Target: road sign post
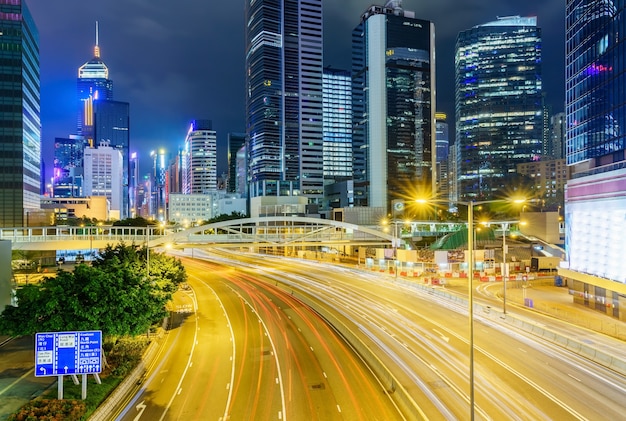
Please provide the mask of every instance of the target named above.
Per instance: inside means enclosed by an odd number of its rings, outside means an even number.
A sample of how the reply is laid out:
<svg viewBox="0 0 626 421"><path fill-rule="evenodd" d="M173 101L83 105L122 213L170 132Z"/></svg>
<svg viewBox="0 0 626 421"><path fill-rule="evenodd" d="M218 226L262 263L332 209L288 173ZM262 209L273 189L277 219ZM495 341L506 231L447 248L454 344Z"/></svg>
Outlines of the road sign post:
<svg viewBox="0 0 626 421"><path fill-rule="evenodd" d="M102 331L74 331L72 332L51 332L37 333L35 340L35 376L39 377L48 376L59 376L58 398L63 399L63 375L70 375L83 374L84 381L82 399L86 399L86 375L100 373L102 365Z"/></svg>

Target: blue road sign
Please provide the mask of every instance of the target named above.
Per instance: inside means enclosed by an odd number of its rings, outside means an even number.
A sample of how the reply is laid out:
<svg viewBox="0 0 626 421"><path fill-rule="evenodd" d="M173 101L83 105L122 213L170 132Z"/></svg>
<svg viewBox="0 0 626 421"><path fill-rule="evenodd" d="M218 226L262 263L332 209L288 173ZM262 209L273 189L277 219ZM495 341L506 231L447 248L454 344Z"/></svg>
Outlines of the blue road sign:
<svg viewBox="0 0 626 421"><path fill-rule="evenodd" d="M76 332L53 332L37 333L35 340L35 373L36 377L49 376L100 373L102 360L102 331L78 331Z"/></svg>

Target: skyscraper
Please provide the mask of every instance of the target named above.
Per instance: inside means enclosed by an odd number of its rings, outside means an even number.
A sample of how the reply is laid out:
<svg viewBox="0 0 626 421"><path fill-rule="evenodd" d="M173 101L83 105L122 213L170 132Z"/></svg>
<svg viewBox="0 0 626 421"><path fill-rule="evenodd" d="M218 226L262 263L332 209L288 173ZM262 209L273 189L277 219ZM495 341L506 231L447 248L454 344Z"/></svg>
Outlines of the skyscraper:
<svg viewBox="0 0 626 421"><path fill-rule="evenodd" d="M182 193L187 194L206 194L217 190L217 134L212 128L212 122L209 120L196 120L192 121L187 134L183 150L182 181Z"/></svg>
<svg viewBox="0 0 626 421"><path fill-rule="evenodd" d="M556 159L561 159L565 158L566 132L566 116L564 112L560 112L550 117L550 129L549 133L550 140L548 146L543 149L547 149L548 155Z"/></svg>
<svg viewBox="0 0 626 421"><path fill-rule="evenodd" d="M90 143L93 147L93 124L92 120L93 114L93 100L109 100L113 99L113 82L109 78L109 69L100 57L98 22L96 22L96 27L94 53L93 58L79 67L77 85L78 111L77 125L78 133L85 136Z"/></svg>
<svg viewBox="0 0 626 421"><path fill-rule="evenodd" d="M447 121L447 115L444 113L436 113L436 154L437 176L437 196L444 198L449 198L448 172L449 150L449 129Z"/></svg>
<svg viewBox="0 0 626 421"><path fill-rule="evenodd" d="M321 209L327 211L333 208L340 208L354 206L353 159L352 148L352 86L351 73L346 70L325 67L323 73L323 129L324 201Z"/></svg>
<svg viewBox="0 0 626 421"><path fill-rule="evenodd" d="M84 156L85 174L84 191L85 196L106 196L110 203L110 215L111 219L120 219L123 202L122 197L122 175L123 171L122 154L118 149L111 147L107 142L103 142L96 148L89 148L85 149Z"/></svg>
<svg viewBox="0 0 626 421"><path fill-rule="evenodd" d="M573 290L574 301L623 320L624 313L620 307L624 302L623 296L626 292L626 272L623 267L626 238L622 233L626 218L626 114L623 106L626 63L624 57L625 42L623 36L626 13L624 1L606 0L567 0L566 5L566 104L567 134L566 160L572 173L566 186L565 199L566 245L568 268L558 272L570 280L568 287Z"/></svg>
<svg viewBox="0 0 626 421"><path fill-rule="evenodd" d="M323 191L322 88L323 57L322 52L322 0L259 0L246 3L246 81L247 135L249 143L249 188L251 197L268 196L306 196L310 203L321 203Z"/></svg>
<svg viewBox="0 0 626 421"><path fill-rule="evenodd" d="M228 159L228 173L227 192L232 193L242 191L244 186L238 186L237 161L237 155L240 149L245 145L246 139L245 133L228 133L228 145L227 149Z"/></svg>
<svg viewBox="0 0 626 421"><path fill-rule="evenodd" d="M323 145L324 167L324 183L351 179L353 175L352 162L352 108L351 75L349 71L325 67L323 73L323 129L324 141Z"/></svg>
<svg viewBox="0 0 626 421"><path fill-rule="evenodd" d="M54 147L53 193L55 197L78 197L83 195L84 165L83 161L85 148L88 146L83 136L71 135L67 138L55 138Z"/></svg>
<svg viewBox="0 0 626 421"><path fill-rule="evenodd" d="M77 83L78 113L77 132L82 135L89 146L96 147L104 142L122 153L123 169L122 182L123 188L120 218L124 219L130 216L129 184L130 180L130 157L129 153L130 133L130 103L113 100L113 83L109 76L109 70L100 55L98 24L96 21L96 31L94 53L94 57L83 65L79 67Z"/></svg>
<svg viewBox="0 0 626 421"><path fill-rule="evenodd" d="M354 120L353 145L355 190L360 182L364 182L367 191L355 192L355 201L359 205L389 208L392 201L415 198L417 188L422 193L430 194L434 189L435 177L433 173L435 165L435 66L434 25L429 21L416 19L414 12L402 10L400 0L388 1L385 6L372 6L362 15L360 24L352 31L352 61Z"/></svg>
<svg viewBox="0 0 626 421"><path fill-rule="evenodd" d="M121 218L125 220L129 215L129 173L130 157L129 153L130 133L130 106L128 102L124 102L107 99L99 99L93 101L93 137L96 147L103 142L120 151L122 155L123 167L122 182L123 188L122 195Z"/></svg>
<svg viewBox="0 0 626 421"><path fill-rule="evenodd" d="M511 188L510 177L515 173L517 164L539 158L541 154L543 130L541 69L541 32L535 17L501 17L495 21L476 26L460 33L457 38L455 63L456 71L455 95L456 99L456 141L458 149L458 188L459 200L490 199Z"/></svg>
<svg viewBox="0 0 626 421"><path fill-rule="evenodd" d="M40 172L41 150L40 97L39 38L37 28L25 1L0 0L0 78L2 85L0 92L0 100L2 104L0 138L0 226L7 227L29 225L29 214L40 209Z"/></svg>

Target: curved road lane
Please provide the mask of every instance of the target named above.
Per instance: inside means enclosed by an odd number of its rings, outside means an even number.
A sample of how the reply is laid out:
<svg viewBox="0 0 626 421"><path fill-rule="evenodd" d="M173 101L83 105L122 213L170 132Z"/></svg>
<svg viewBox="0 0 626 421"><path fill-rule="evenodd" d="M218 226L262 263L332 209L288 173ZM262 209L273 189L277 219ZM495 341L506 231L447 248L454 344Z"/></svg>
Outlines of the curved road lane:
<svg viewBox="0 0 626 421"><path fill-rule="evenodd" d="M183 259L188 272L191 290L177 292L173 306L172 324L155 363L147 372L139 389L126 404L118 419L129 420L176 420L181 419L224 420L228 419L289 420L309 419L314 420L390 420L403 419L385 391L361 360L321 318L288 293L269 282L231 268L196 260Z"/></svg>

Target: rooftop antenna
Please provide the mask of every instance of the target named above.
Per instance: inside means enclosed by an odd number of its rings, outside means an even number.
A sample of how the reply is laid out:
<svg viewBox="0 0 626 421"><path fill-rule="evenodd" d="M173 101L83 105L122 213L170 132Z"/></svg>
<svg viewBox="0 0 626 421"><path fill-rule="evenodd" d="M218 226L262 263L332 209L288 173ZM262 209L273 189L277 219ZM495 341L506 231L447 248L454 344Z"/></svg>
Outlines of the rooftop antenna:
<svg viewBox="0 0 626 421"><path fill-rule="evenodd" d="M96 21L95 30L95 39L94 56L99 59L100 55L99 42L99 38L98 21Z"/></svg>

